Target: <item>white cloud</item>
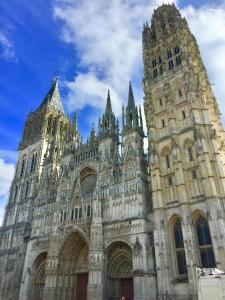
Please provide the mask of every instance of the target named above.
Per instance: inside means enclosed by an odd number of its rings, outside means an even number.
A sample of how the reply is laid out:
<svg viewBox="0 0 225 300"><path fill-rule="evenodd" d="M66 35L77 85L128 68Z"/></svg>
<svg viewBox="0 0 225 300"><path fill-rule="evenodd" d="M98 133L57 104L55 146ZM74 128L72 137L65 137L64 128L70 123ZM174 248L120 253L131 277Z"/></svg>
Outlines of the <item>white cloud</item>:
<svg viewBox="0 0 225 300"><path fill-rule="evenodd" d="M8 163L6 163L1 157L0 159L0 225L1 225L4 212L4 208L8 199L8 194L11 182L13 178L14 174L14 164Z"/></svg>
<svg viewBox="0 0 225 300"><path fill-rule="evenodd" d="M142 77L142 51L141 34L145 20L150 18L152 12L155 7L163 1L153 1L145 0L141 1L133 0L114 0L110 1L100 0L91 1L85 0L77 2L78 1L57 1L57 5L55 9L55 16L64 22L62 33L63 40L74 45L80 56L80 69L84 68L84 72L80 72L75 76L74 81L67 84L70 89L68 97L68 106L70 110L76 108L82 108L86 105L103 109L108 87L111 92L114 111L117 115L121 113L121 103L127 100L128 88L129 80L138 80L139 85L134 87L138 96L142 97L142 89L141 85Z"/></svg>
<svg viewBox="0 0 225 300"><path fill-rule="evenodd" d="M12 44L6 36L6 35L1 32L0 33L0 58L4 58L3 59L16 62L17 60L13 45Z"/></svg>
<svg viewBox="0 0 225 300"><path fill-rule="evenodd" d="M142 63L142 55L141 36L143 23L147 20L150 22L151 16L154 8L163 3L163 0L114 0L110 1L100 0L91 1L85 0L78 1L72 0L62 0L57 2L54 12L55 17L63 21L62 33L62 37L64 41L73 45L80 58L79 73L75 75L74 80L66 83L69 88L67 103L70 110L77 108L82 108L88 105L102 110L105 104L106 93L109 87L112 93L113 108L118 116L121 112L121 103L127 101L128 85L129 79L134 82L133 86L136 100L142 103L142 80L143 76ZM223 58L225 51L225 5L222 4L215 7L211 5L203 6L197 9L189 6L181 11L186 16L192 31L196 37L199 44L201 52L209 74L210 82L217 84L214 87L216 95L220 100L224 100L225 72L225 61ZM225 107L221 106L223 114L225 115Z"/></svg>

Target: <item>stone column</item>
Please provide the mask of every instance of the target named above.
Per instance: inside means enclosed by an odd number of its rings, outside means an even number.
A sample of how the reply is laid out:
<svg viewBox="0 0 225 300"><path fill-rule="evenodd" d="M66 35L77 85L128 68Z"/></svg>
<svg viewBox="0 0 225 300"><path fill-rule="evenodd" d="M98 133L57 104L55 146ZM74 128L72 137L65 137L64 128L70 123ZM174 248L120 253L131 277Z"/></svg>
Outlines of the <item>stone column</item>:
<svg viewBox="0 0 225 300"><path fill-rule="evenodd" d="M104 266L103 245L103 232L102 228L101 207L101 202L97 199L93 201L93 217L91 227L91 233L89 251L89 264L88 268L89 272L88 284L87 297L88 300L103 300L103 270Z"/></svg>

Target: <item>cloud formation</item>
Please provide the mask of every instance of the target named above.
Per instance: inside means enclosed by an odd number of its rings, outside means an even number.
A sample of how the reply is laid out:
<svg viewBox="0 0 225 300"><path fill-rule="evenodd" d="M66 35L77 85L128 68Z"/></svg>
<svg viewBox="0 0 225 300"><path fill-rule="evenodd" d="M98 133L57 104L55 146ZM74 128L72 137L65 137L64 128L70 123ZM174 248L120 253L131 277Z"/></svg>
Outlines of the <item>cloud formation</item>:
<svg viewBox="0 0 225 300"><path fill-rule="evenodd" d="M113 108L118 116L121 112L121 103L126 101L129 80L133 80L134 93L138 101L142 102L143 93L141 84L143 75L142 56L141 35L143 23L146 20L150 21L153 10L164 1L158 0L145 0L141 1L137 0L114 0L110 1L98 0L94 1L83 0L79 1L67 0L61 0L56 2L54 13L55 17L63 21L62 34L62 39L67 43L72 44L79 55L80 62L79 67L79 71L74 77L74 81L65 83L69 89L67 100L69 110L81 109L88 105L102 110L104 108L107 89L110 88L112 96ZM182 13L186 16L191 29L198 41L202 55L208 71L211 83L216 83L215 88L216 94L220 100L224 99L223 91L225 84L225 62L223 59L223 53L225 53L225 10L224 3L219 6L215 7L211 5L201 7L197 9L191 6L182 9ZM225 109L221 106L225 116ZM177 4L179 8L180 0Z"/></svg>
<svg viewBox="0 0 225 300"><path fill-rule="evenodd" d="M0 160L0 225L1 225L3 217L4 211L4 206L8 199L8 193L10 186L12 180L14 175L14 164L8 163L6 163L1 157Z"/></svg>
<svg viewBox="0 0 225 300"><path fill-rule="evenodd" d="M93 1L82 0L78 2L74 1L57 1L57 5L55 8L55 16L63 21L62 38L65 42L73 44L77 52L78 50L80 61L80 72L76 74L73 82L68 82L67 85L69 87L68 104L70 110L76 108L81 109L87 105L101 109L105 106L105 99L108 87L111 90L113 108L118 116L121 112L121 103L127 100L128 88L129 80L137 81L140 85L134 85L135 94L142 98L141 84L142 76L142 53L141 34L144 21L150 18L153 10L161 1L114 0L110 1L99 0Z"/></svg>
<svg viewBox="0 0 225 300"><path fill-rule="evenodd" d="M6 60L16 62L17 60L13 45L12 44L6 36L6 35L1 32L0 33L0 58L2 58Z"/></svg>

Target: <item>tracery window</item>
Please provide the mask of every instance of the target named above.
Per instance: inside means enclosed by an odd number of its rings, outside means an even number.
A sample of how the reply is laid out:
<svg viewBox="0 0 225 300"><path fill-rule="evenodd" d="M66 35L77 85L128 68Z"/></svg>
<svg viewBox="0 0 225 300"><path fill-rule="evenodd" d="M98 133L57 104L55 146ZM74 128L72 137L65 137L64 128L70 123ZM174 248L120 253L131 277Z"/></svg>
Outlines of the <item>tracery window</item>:
<svg viewBox="0 0 225 300"><path fill-rule="evenodd" d="M14 202L16 200L18 191L18 187L16 186L15 185L14 198Z"/></svg>
<svg viewBox="0 0 225 300"><path fill-rule="evenodd" d="M166 163L166 167L169 168L170 168L170 159L169 155L166 155L165 157Z"/></svg>
<svg viewBox="0 0 225 300"><path fill-rule="evenodd" d="M173 227L174 242L176 255L176 259L178 274L180 275L187 274L187 268L185 254L183 239L182 229L181 227L181 223L180 219L177 219L174 224Z"/></svg>
<svg viewBox="0 0 225 300"><path fill-rule="evenodd" d="M25 166L26 160L24 159L23 158L21 168L20 177L22 177L24 173Z"/></svg>
<svg viewBox="0 0 225 300"><path fill-rule="evenodd" d="M37 155L37 153L36 153L32 155L31 165L30 172L34 171L36 167Z"/></svg>
<svg viewBox="0 0 225 300"><path fill-rule="evenodd" d="M201 216L199 216L195 223L197 238L199 247L199 251L201 259L202 267L208 268L215 267L215 260L210 231L208 223L205 217Z"/></svg>
<svg viewBox="0 0 225 300"><path fill-rule="evenodd" d="M29 189L29 183L27 180L25 190L25 199L28 195Z"/></svg>
<svg viewBox="0 0 225 300"><path fill-rule="evenodd" d="M188 149L188 157L190 161L193 161L193 154L192 149L190 146Z"/></svg>

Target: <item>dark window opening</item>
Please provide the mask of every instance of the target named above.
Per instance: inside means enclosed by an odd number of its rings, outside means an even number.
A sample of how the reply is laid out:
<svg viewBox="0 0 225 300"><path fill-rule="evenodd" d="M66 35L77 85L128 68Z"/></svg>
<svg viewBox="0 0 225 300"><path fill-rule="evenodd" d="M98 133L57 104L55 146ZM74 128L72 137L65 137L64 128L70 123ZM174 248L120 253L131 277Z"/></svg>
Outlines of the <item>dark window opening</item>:
<svg viewBox="0 0 225 300"><path fill-rule="evenodd" d="M174 47L174 52L175 54L179 54L180 52L180 50L178 46Z"/></svg>
<svg viewBox="0 0 225 300"><path fill-rule="evenodd" d="M192 173L192 177L193 179L197 179L197 175L196 170L193 170Z"/></svg>
<svg viewBox="0 0 225 300"><path fill-rule="evenodd" d="M170 162L169 155L166 155L166 164L167 168L170 168Z"/></svg>
<svg viewBox="0 0 225 300"><path fill-rule="evenodd" d="M25 159L23 159L21 168L20 177L22 177L24 173L25 163Z"/></svg>
<svg viewBox="0 0 225 300"><path fill-rule="evenodd" d="M163 73L163 69L162 66L160 66L159 71L160 71L160 75L164 74Z"/></svg>
<svg viewBox="0 0 225 300"><path fill-rule="evenodd" d="M169 186L172 186L173 184L172 177L168 177L168 182Z"/></svg>
<svg viewBox="0 0 225 300"><path fill-rule="evenodd" d="M181 64L181 58L179 54L177 57L176 55L176 64L179 65Z"/></svg>
<svg viewBox="0 0 225 300"><path fill-rule="evenodd" d="M88 205L87 210L87 216L90 216L90 205Z"/></svg>
<svg viewBox="0 0 225 300"><path fill-rule="evenodd" d="M71 220L75 219L74 218L74 210L71 210Z"/></svg>
<svg viewBox="0 0 225 300"><path fill-rule="evenodd" d="M67 214L68 213L64 212L64 223L66 220Z"/></svg>
<svg viewBox="0 0 225 300"><path fill-rule="evenodd" d="M152 66L154 69L157 65L156 59L155 58L152 62Z"/></svg>
<svg viewBox="0 0 225 300"><path fill-rule="evenodd" d="M199 248L202 265L202 267L208 268L215 267L215 260L212 243L209 226L207 220L202 216L200 216L196 222L196 230Z"/></svg>
<svg viewBox="0 0 225 300"><path fill-rule="evenodd" d="M165 121L166 120L162 119L162 127L165 127Z"/></svg>
<svg viewBox="0 0 225 300"><path fill-rule="evenodd" d="M174 66L173 59L170 59L169 62L169 68L170 70L174 68Z"/></svg>
<svg viewBox="0 0 225 300"><path fill-rule="evenodd" d="M179 275L187 274L187 268L185 254L183 239L183 237L181 225L181 221L178 219L175 223L173 229L175 245L176 253L177 266Z"/></svg>
<svg viewBox="0 0 225 300"><path fill-rule="evenodd" d="M80 219L82 215L82 211L80 207L79 209L79 217Z"/></svg>
<svg viewBox="0 0 225 300"><path fill-rule="evenodd" d="M159 100L160 106L164 106L163 105L161 97Z"/></svg>
<svg viewBox="0 0 225 300"><path fill-rule="evenodd" d="M193 161L193 154L191 146L189 149L188 147L188 152L189 160L192 161Z"/></svg>
<svg viewBox="0 0 225 300"><path fill-rule="evenodd" d="M183 119L186 119L186 114L184 110L182 111Z"/></svg>
<svg viewBox="0 0 225 300"><path fill-rule="evenodd" d="M25 199L28 195L29 189L29 182L27 180L26 184L25 193Z"/></svg>
<svg viewBox="0 0 225 300"><path fill-rule="evenodd" d="M61 211L60 214L60 223L64 222L63 221L63 211Z"/></svg>
<svg viewBox="0 0 225 300"><path fill-rule="evenodd" d="M16 186L15 188L14 201L16 200L18 191L18 187Z"/></svg>
<svg viewBox="0 0 225 300"><path fill-rule="evenodd" d="M158 75L158 71L156 67L154 70L153 68L153 76L155 79Z"/></svg>
<svg viewBox="0 0 225 300"><path fill-rule="evenodd" d="M167 52L167 57L168 59L172 58L172 52L173 51L169 50Z"/></svg>

